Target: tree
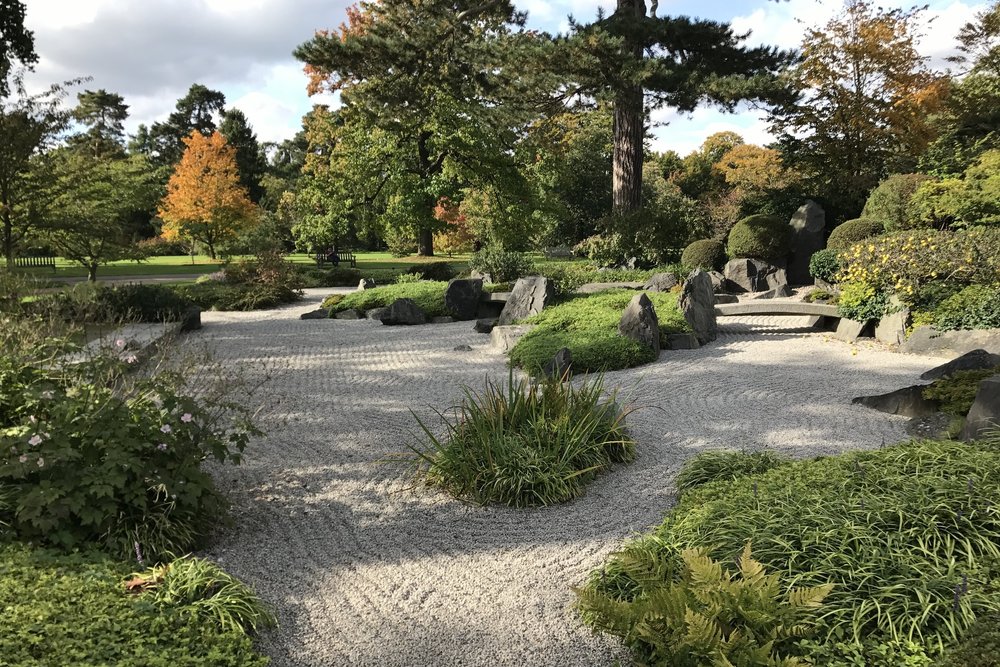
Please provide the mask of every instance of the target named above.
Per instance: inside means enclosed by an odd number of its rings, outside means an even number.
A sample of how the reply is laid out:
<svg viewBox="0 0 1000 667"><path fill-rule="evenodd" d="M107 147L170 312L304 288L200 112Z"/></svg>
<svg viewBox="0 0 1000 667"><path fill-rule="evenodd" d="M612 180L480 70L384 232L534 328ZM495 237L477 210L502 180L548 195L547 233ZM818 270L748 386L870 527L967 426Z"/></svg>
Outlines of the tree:
<svg viewBox="0 0 1000 667"><path fill-rule="evenodd" d="M679 111L690 111L707 102L731 112L740 102L750 100L773 101L784 99L787 94L776 74L791 61L791 54L765 47L749 48L741 45L745 35L736 35L728 24L685 17L655 17L657 2L652 2L648 17L645 0L618 0L615 12L588 25L572 24L560 68L573 80L578 93L611 97L614 105L613 211L619 215L638 210L642 204L643 144L648 111L668 105Z"/></svg>
<svg viewBox="0 0 1000 667"><path fill-rule="evenodd" d="M985 10L978 12L974 21L966 23L960 30L958 37L958 48L959 54L950 58L952 62L969 66L972 72L996 76L1000 76L1000 2L995 2Z"/></svg>
<svg viewBox="0 0 1000 667"><path fill-rule="evenodd" d="M802 45L803 60L790 75L802 95L793 103L782 105L771 115L772 131L779 135L783 151L793 167L800 168L818 193L824 196L828 210L835 211L834 217L856 217L869 191L891 172L910 172L933 134L927 117L939 106L945 86L942 78L930 71L915 45L920 10L883 10L864 0L848 0L842 13L830 20L824 27L807 30Z"/></svg>
<svg viewBox="0 0 1000 667"><path fill-rule="evenodd" d="M39 180L39 172L33 168L33 160L55 141L58 134L68 123L68 114L61 106L65 93L64 86L53 85L45 92L31 96L25 90L22 71L15 72L12 78L14 97L0 98L0 241L8 269L13 266L15 250L20 242L29 235L37 220L37 212L43 201L42 192L45 184Z"/></svg>
<svg viewBox="0 0 1000 667"><path fill-rule="evenodd" d="M524 69L510 66L514 54L533 38L520 30L525 16L515 11L510 0L427 0L423 2L385 2L363 1L348 10L348 22L335 32L321 32L294 51L310 75L310 92L339 91L344 106L339 112L340 132L351 139L337 145L344 164L355 172L347 178L352 206L365 206L374 194L391 202L382 216L384 223L416 236L421 255L433 255L433 233L443 225L433 214L440 197L454 195L457 184L481 183L496 186L523 185L510 154L525 119L516 117L528 77ZM340 220L351 215L350 206L330 202ZM374 147L364 140L367 135L379 143Z"/></svg>
<svg viewBox="0 0 1000 667"><path fill-rule="evenodd" d="M20 62L22 66L30 68L38 59L34 49L33 33L24 27L25 14L26 10L24 3L18 0L0 0L0 97L7 97L10 92L10 85L8 81L14 61Z"/></svg>
<svg viewBox="0 0 1000 667"><path fill-rule="evenodd" d="M85 146L92 156L99 158L115 155L124 155L125 141L124 121L128 118L128 106L121 95L101 89L97 91L86 90L78 94L78 104L72 113L73 119L87 127L87 132L70 137L70 143Z"/></svg>
<svg viewBox="0 0 1000 667"><path fill-rule="evenodd" d="M252 202L258 204L265 193L261 182L267 168L265 156L256 136L244 113L236 108L232 108L223 114L219 130L228 144L234 148L236 160L239 171L241 184L246 188Z"/></svg>
<svg viewBox="0 0 1000 667"><path fill-rule="evenodd" d="M156 166L173 166L178 162L185 149L185 139L194 131L207 136L213 133L216 129L215 117L222 112L225 105L225 97L223 93L208 88L200 84L193 84L186 95L177 101L176 108L164 122L157 122L148 128L141 124L131 145L132 152L144 152Z"/></svg>
<svg viewBox="0 0 1000 667"><path fill-rule="evenodd" d="M168 183L166 195L160 204L159 213L164 222L162 233L169 240L181 239L203 243L207 248L211 257L215 259L217 245L235 238L239 233L257 220L256 209L239 181L234 149L226 144L224 137L217 131L207 137L194 129L184 141L186 148Z"/></svg>

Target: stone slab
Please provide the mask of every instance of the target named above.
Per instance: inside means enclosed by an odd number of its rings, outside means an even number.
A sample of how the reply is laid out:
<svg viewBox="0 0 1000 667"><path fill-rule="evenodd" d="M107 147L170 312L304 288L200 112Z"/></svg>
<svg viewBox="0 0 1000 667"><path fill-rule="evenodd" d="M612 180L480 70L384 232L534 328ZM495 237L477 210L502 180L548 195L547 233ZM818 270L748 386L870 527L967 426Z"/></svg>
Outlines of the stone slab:
<svg viewBox="0 0 1000 667"><path fill-rule="evenodd" d="M518 340L535 328L536 325L530 324L523 324L521 325L513 325L495 326L490 333L492 347L497 350L505 353L510 351L516 344Z"/></svg>
<svg viewBox="0 0 1000 667"><path fill-rule="evenodd" d="M937 331L933 326L922 326L916 328L906 340L900 345L899 352L935 356L953 359L974 350L981 349L994 354L1000 354L1000 329L965 331Z"/></svg>

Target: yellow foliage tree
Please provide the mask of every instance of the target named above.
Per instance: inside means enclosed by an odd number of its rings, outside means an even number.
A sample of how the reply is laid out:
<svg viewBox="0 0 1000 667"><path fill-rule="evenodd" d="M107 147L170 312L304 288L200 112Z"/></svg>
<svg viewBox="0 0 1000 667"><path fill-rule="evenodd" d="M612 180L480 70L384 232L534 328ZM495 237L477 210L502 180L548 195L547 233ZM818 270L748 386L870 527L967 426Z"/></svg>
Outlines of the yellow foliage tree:
<svg viewBox="0 0 1000 667"><path fill-rule="evenodd" d="M230 146L218 131L207 137L196 130L183 140L186 148L168 183L166 195L160 204L159 215L163 221L162 236L168 240L198 241L206 246L211 257L215 259L217 245L233 238L258 221L257 209L250 200L247 191L240 183L234 148Z"/></svg>

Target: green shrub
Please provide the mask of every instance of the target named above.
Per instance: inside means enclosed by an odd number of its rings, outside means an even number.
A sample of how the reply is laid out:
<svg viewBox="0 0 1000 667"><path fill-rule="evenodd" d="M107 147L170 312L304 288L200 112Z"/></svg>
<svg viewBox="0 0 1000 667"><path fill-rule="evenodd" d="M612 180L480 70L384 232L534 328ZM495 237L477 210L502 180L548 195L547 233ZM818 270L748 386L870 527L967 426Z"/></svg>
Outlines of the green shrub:
<svg viewBox="0 0 1000 667"><path fill-rule="evenodd" d="M833 250L844 251L860 242L885 233L885 224L880 220L865 218L860 218L845 221L832 230L827 242L827 248Z"/></svg>
<svg viewBox="0 0 1000 667"><path fill-rule="evenodd" d="M719 480L729 480L748 475L762 473L786 464L789 460L767 449L753 452L729 451L705 451L688 460L678 474L675 484L678 492L682 493L707 483Z"/></svg>
<svg viewBox="0 0 1000 667"><path fill-rule="evenodd" d="M837 305L840 316L863 323L881 319L889 310L889 295L864 282L849 282L842 285Z"/></svg>
<svg viewBox="0 0 1000 667"><path fill-rule="evenodd" d="M221 629L253 634L261 628L275 627L277 623L273 613L257 596L252 589L210 561L192 556L184 556L141 572L133 573L126 585L129 590L151 600L160 607L187 608L216 623Z"/></svg>
<svg viewBox="0 0 1000 667"><path fill-rule="evenodd" d="M344 296L332 305L332 312L354 309L363 312L379 307L387 307L398 299L405 298L411 299L430 317L450 315L444 303L444 295L447 288L447 282L420 281L413 283L405 283L389 285L353 292ZM328 302L324 300L324 307L329 307Z"/></svg>
<svg viewBox="0 0 1000 667"><path fill-rule="evenodd" d="M346 267L337 267L325 268L309 267L307 268L298 268L305 288L355 286L362 280L362 273L357 269Z"/></svg>
<svg viewBox="0 0 1000 667"><path fill-rule="evenodd" d="M820 289L816 289L807 293L803 298L804 301L811 303L819 302L834 305L839 301L839 295Z"/></svg>
<svg viewBox="0 0 1000 667"><path fill-rule="evenodd" d="M457 271L450 263L443 261L437 262L430 262L414 265L408 268L406 273L410 275L421 275L423 280L438 281L449 281L457 275Z"/></svg>
<svg viewBox="0 0 1000 667"><path fill-rule="evenodd" d="M840 270L840 264L839 255L836 250L828 249L824 249L816 252L810 257L809 268L809 272L812 277L831 283L835 283Z"/></svg>
<svg viewBox="0 0 1000 667"><path fill-rule="evenodd" d="M782 573L789 586L836 585L825 602L818 629L822 643L877 641L910 638L939 648L957 641L980 614L1000 610L1000 599L994 594L1000 573L1000 515L992 505L1000 492L1000 442L976 447L965 443L928 441L785 464L766 473L706 484L687 492L654 533L629 544L592 577L588 589L617 601L641 599L651 582L634 574L635 561L663 563L661 579L671 580L684 549L707 549L711 558L729 563L752 537L756 558L766 567Z"/></svg>
<svg viewBox="0 0 1000 667"><path fill-rule="evenodd" d="M512 282L520 278L531 274L534 269L533 263L526 253L507 250L496 244L488 244L481 250L473 255L469 263L470 269L490 276L493 281L502 282Z"/></svg>
<svg viewBox="0 0 1000 667"><path fill-rule="evenodd" d="M6 665L111 665L123 667L265 667L269 659L255 653L250 638L240 630L226 629L204 619L189 607L163 608L126 594L122 584L129 567L92 553L59 554L52 551L15 544L0 547L0 662Z"/></svg>
<svg viewBox="0 0 1000 667"><path fill-rule="evenodd" d="M155 322L176 321L195 304L168 286L143 284L107 285L92 285L86 284L40 298L33 303L31 310L38 313L53 313L67 321L78 323L108 323L128 321L137 322Z"/></svg>
<svg viewBox="0 0 1000 667"><path fill-rule="evenodd" d="M271 308L300 300L302 296L301 292L280 286L255 284L232 284L225 282L206 282L191 284L177 285L172 288L182 297L191 301L204 310L231 311L250 311Z"/></svg>
<svg viewBox="0 0 1000 667"><path fill-rule="evenodd" d="M587 258L602 267L618 265L624 261L624 251L622 247L622 240L619 235L612 233L593 235L579 242L573 249L575 255Z"/></svg>
<svg viewBox="0 0 1000 667"><path fill-rule="evenodd" d="M126 381L127 362L102 357L74 364L35 363L12 355L0 357L0 484L10 491L12 509L2 518L20 538L71 549L93 544L119 557L128 557L137 549L151 557L166 552L191 549L225 515L226 503L201 463L204 459L237 463L250 436L257 433L237 405L200 403L181 393L183 381L179 375L163 373Z"/></svg>
<svg viewBox="0 0 1000 667"><path fill-rule="evenodd" d="M787 221L774 216L754 215L741 220L734 225L728 237L727 250L729 258L753 258L773 262L783 261L790 252L790 226Z"/></svg>
<svg viewBox="0 0 1000 667"><path fill-rule="evenodd" d="M332 309L340 303L348 295L344 294L330 294L325 298L321 304L321 307L328 310Z"/></svg>
<svg viewBox="0 0 1000 667"><path fill-rule="evenodd" d="M412 284L421 282L424 278L423 274L419 273L404 273L396 276L394 282L396 284Z"/></svg>
<svg viewBox="0 0 1000 667"><path fill-rule="evenodd" d="M922 183L933 179L925 174L896 174L889 177L871 192L862 212L862 217L882 221L886 232L892 232L926 225L917 220L910 202Z"/></svg>
<svg viewBox="0 0 1000 667"><path fill-rule="evenodd" d="M796 658L796 641L812 633L821 604L834 586L828 584L807 588L783 588L778 574L767 575L763 566L752 558L749 541L737 561L739 577L735 576L710 557L706 549L685 549L680 554L680 573L677 581L662 576L675 566L658 560L639 559L620 562L627 575L645 583L642 594L628 601L613 600L591 589L578 590L581 608L588 622L597 629L621 637L632 650L641 664L668 665L672 667L701 667L705 665L727 665L803 667L810 664Z"/></svg>
<svg viewBox="0 0 1000 667"><path fill-rule="evenodd" d="M632 340L618 334L618 326L624 309L635 295L634 291L614 290L597 294L574 297L561 304L547 308L541 313L525 321L538 325L520 340L510 352L510 364L521 367L531 374L538 374L562 347L570 348L575 372L591 372L634 367L654 360L653 353L647 348ZM678 307L676 294L649 292L648 296L652 302L657 313L662 337L670 333L691 331Z"/></svg>
<svg viewBox="0 0 1000 667"><path fill-rule="evenodd" d="M1000 328L1000 286L971 285L945 300L935 309L935 326L943 330L972 329L987 329Z"/></svg>
<svg viewBox="0 0 1000 667"><path fill-rule="evenodd" d="M707 271L719 269L725 261L725 247L721 242L711 239L697 240L690 244L683 250L680 261L682 265L691 269L701 268Z"/></svg>
<svg viewBox="0 0 1000 667"><path fill-rule="evenodd" d="M607 269L599 270L595 265L585 265L562 262L554 263L540 264L537 268L537 272L550 280L553 284L557 295L565 295L569 294L581 286L588 283L595 283L645 281L656 271L623 269Z"/></svg>
<svg viewBox="0 0 1000 667"><path fill-rule="evenodd" d="M488 379L482 393L467 390L454 422L442 416L447 434L439 439L420 421L426 440L411 448L417 454L417 474L429 484L439 486L455 497L479 504L497 503L517 507L548 505L567 501L580 495L589 480L615 463L628 462L634 458L634 443L625 431L625 414L617 409L614 393L605 400L602 380L579 384L554 379L536 384L511 376L505 387Z"/></svg>
<svg viewBox="0 0 1000 667"><path fill-rule="evenodd" d="M922 390L922 394L925 399L938 401L942 412L962 417L967 415L973 404L980 384L984 379L1000 373L1000 367L996 368L958 371L947 377L936 380Z"/></svg>
<svg viewBox="0 0 1000 667"><path fill-rule="evenodd" d="M990 614L980 619L971 627L967 630L960 643L948 650L942 660L937 663L937 667L1000 667L1000 615Z"/></svg>

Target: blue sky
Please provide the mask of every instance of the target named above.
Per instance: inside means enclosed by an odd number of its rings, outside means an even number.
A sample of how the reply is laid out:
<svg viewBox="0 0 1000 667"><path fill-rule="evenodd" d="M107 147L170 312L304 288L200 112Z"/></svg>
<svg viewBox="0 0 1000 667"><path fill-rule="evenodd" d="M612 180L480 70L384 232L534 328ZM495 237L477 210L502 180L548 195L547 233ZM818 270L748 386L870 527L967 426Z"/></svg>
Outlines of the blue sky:
<svg viewBox="0 0 1000 667"><path fill-rule="evenodd" d="M192 83L197 82L225 92L229 104L245 111L262 141L288 138L299 128L301 116L319 99L307 97L301 66L290 55L293 48L310 37L315 29L338 26L345 16L346 0L27 0L27 25L34 30L40 61L34 80L36 86L85 75L94 77L85 87L107 89L124 95L132 110L129 128L164 118ZM805 26L820 26L841 8L840 0L739 1L705 0L660 0L659 14L682 14L729 21L740 31L752 31L750 43L768 43L790 48L797 46ZM705 108L682 117L665 110L654 113L654 149L673 149L685 155L715 131L735 130L754 143L768 142L767 126L756 111L745 109L732 116ZM922 52L938 64L953 49L957 29L987 3L968 0L933 0L926 15L931 21L921 44ZM529 25L552 32L565 29L569 13L581 21L595 17L598 7L613 8L614 0L514 0L520 8L529 11ZM912 3L882 0L882 6L909 7Z"/></svg>

